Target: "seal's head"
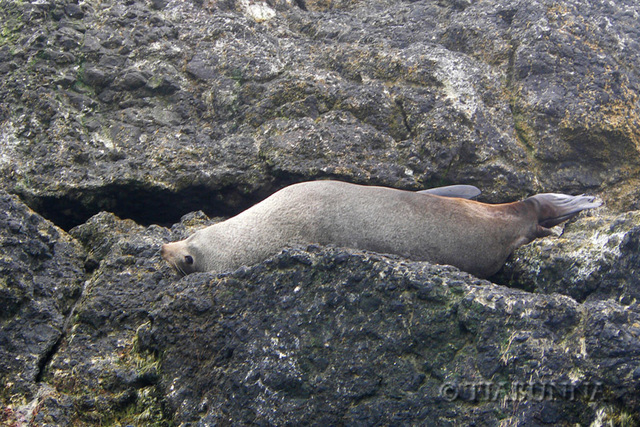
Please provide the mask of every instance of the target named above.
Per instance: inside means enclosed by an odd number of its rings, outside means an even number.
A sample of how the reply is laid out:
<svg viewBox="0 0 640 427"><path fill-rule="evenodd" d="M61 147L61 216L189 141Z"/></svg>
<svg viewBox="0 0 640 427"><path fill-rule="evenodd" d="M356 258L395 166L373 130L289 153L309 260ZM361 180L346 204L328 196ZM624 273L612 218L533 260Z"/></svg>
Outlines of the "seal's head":
<svg viewBox="0 0 640 427"><path fill-rule="evenodd" d="M191 250L187 240L184 240L176 242L163 244L160 252L163 259L170 265L180 274L184 276L185 275L198 271L197 264L198 266L198 258L195 251Z"/></svg>

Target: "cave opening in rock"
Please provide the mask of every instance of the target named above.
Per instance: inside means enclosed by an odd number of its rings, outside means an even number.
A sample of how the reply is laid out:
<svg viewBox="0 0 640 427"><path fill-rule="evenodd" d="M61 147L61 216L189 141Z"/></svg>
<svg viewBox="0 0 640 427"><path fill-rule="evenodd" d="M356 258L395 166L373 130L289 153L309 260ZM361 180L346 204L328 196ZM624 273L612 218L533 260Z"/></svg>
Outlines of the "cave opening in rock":
<svg viewBox="0 0 640 427"><path fill-rule="evenodd" d="M189 187L176 191L160 188L152 188L134 183L129 185L118 184L92 189L77 190L61 195L36 196L31 194L18 194L33 210L66 231L85 222L92 216L102 211L110 212L123 219L130 219L144 226L154 224L169 226L180 221L181 217L190 212L201 210L211 217L220 216L229 218L268 196L272 190L270 187L252 191L237 187L228 187L216 190L202 186Z"/></svg>

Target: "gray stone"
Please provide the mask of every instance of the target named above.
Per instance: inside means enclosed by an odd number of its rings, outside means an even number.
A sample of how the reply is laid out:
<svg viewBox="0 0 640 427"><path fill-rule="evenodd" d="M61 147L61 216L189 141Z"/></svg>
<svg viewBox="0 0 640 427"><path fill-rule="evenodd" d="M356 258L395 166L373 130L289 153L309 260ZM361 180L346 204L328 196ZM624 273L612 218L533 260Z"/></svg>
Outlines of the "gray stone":
<svg viewBox="0 0 640 427"><path fill-rule="evenodd" d="M640 217L638 211L617 215L601 215L583 218L566 226L560 238L541 239L517 250L496 280L502 283L545 294L558 293L568 295L580 302L610 299L624 305L628 305L640 299L640 280L636 266L640 265L638 249L640 245Z"/></svg>
<svg viewBox="0 0 640 427"><path fill-rule="evenodd" d="M64 336L67 319L81 294L85 277L84 264L85 252L79 243L21 203L17 197L0 192L0 245L2 252L0 259L0 304L2 308L0 312L0 380L3 384L2 393L4 404L11 402L21 402L26 398L33 397L37 390L44 367Z"/></svg>

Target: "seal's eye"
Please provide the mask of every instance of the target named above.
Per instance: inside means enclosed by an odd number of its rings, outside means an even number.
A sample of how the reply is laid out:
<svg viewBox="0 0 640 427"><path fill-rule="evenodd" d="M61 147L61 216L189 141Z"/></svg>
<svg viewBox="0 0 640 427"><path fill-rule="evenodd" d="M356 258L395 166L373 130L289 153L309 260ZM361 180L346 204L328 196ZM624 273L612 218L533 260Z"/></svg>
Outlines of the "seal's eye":
<svg viewBox="0 0 640 427"><path fill-rule="evenodd" d="M192 265L194 261L192 256L188 255L186 255L184 259L186 264L188 265Z"/></svg>

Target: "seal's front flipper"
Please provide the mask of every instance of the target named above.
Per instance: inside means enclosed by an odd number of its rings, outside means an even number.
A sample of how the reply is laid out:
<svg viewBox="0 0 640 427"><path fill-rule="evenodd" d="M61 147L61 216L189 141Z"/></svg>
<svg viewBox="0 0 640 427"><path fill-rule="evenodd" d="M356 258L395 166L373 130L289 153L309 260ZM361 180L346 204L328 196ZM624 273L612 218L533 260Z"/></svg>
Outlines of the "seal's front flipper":
<svg viewBox="0 0 640 427"><path fill-rule="evenodd" d="M559 224L572 218L583 210L595 208L601 206L602 202L596 199L592 196L586 196L582 195L576 196L552 193L543 193L531 197L525 200L525 202L529 201L538 205L538 225L542 228L541 232L549 228Z"/></svg>
<svg viewBox="0 0 640 427"><path fill-rule="evenodd" d="M428 194L446 197L452 197L468 199L472 199L476 197L482 193L477 187L470 185L450 185L452 186L447 186L418 191L417 193L424 194Z"/></svg>

